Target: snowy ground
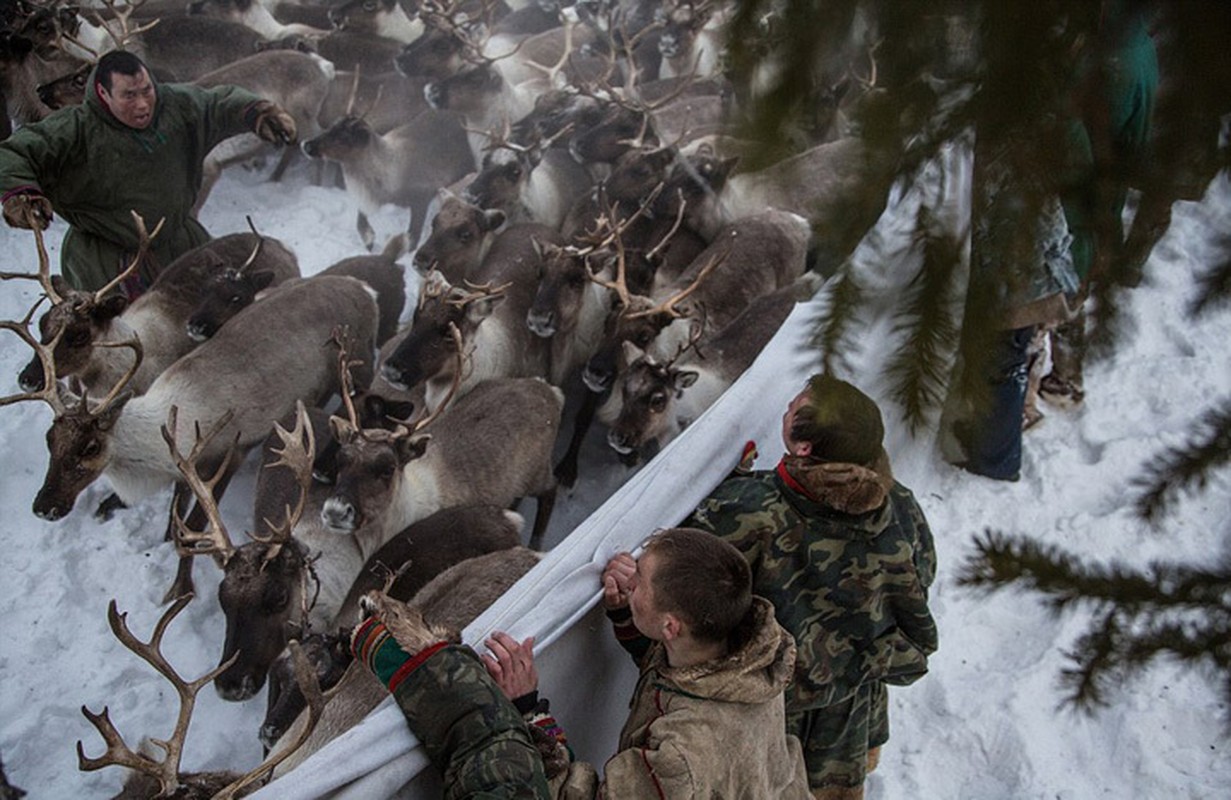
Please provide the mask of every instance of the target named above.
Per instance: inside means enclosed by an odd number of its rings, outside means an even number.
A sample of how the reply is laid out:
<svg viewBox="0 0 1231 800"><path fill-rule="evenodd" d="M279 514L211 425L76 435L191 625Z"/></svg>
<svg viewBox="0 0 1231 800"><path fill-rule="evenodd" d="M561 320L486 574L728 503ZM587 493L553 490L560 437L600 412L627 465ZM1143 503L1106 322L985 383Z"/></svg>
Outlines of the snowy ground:
<svg viewBox="0 0 1231 800"><path fill-rule="evenodd" d="M1075 413L1046 408L1046 422L1028 434L1022 481L1013 485L986 481L955 470L937 457L932 440L909 441L889 411L889 444L899 478L916 492L936 533L941 570L931 598L942 641L925 680L892 693L892 738L868 787L868 798L1226 798L1231 776L1224 725L1228 714L1215 683L1164 664L1125 686L1112 707L1089 719L1057 708L1064 648L1083 630L1084 618L1055 618L1030 594L976 596L955 587L954 576L975 534L988 528L1028 532L1090 557L1139 564L1160 558L1205 563L1225 551L1226 482L1183 504L1160 533L1133 518L1128 487L1140 464L1164 447L1182 442L1192 418L1231 390L1231 313L1222 310L1194 324L1183 313L1213 233L1228 230L1231 188L1223 181L1202 204L1178 204L1172 229L1154 252L1144 284L1126 298L1131 330L1112 359L1088 367L1086 405ZM47 463L42 437L51 419L46 406L27 403L0 409L0 448L11 462L0 483L0 543L0 755L10 780L36 798L105 797L119 789L121 769L78 773L73 742L83 740L87 754L102 753L103 743L78 709L109 707L112 720L132 744L143 735L168 736L178 706L170 685L112 638L106 624L106 604L114 597L139 637L148 638L174 570L173 550L161 541L167 496L158 496L100 525L90 514L105 492L101 483L86 492L69 518L46 524L29 511ZM264 183L262 173L234 171L224 176L202 217L214 235L246 229L245 216L295 250L306 275L360 251L351 205L343 191L308 186L305 171L294 171L283 186ZM210 688L201 693L186 749L185 768L249 768L261 758L255 730L263 713L263 695L244 704L224 703ZM222 622L214 595L218 574L212 564L197 564L199 596L170 628L164 649L181 674L193 679L214 665L221 648ZM558 504L548 542L564 537L625 475L592 436L586 457L611 468L587 479ZM250 527L251 469L237 479L223 507L232 531ZM32 235L2 228L4 270L34 269ZM30 355L15 336L0 337L0 393L16 391L15 374ZM26 281L0 284L0 316L19 319L38 296ZM874 327L853 360L874 394L877 341ZM403 228L403 214L388 208L374 219L380 241ZM777 442L761 442L762 453L775 450Z"/></svg>

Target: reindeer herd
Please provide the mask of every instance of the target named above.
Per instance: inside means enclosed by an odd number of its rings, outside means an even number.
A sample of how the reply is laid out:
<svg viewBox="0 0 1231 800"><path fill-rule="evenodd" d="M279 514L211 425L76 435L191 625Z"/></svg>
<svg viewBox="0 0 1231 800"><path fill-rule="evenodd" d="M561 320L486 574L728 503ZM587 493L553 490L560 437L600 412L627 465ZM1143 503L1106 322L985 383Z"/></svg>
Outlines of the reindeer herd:
<svg viewBox="0 0 1231 800"><path fill-rule="evenodd" d="M38 279L50 308L0 323L35 354L2 404L39 399L53 410L48 471L32 510L46 521L62 520L99 476L113 489L95 513L105 518L166 488L173 489L166 531L182 561L164 602L173 603L147 644L134 637L113 605L110 624L121 641L172 681L181 700L181 718L161 760L129 749L106 715L84 711L108 746L102 757L79 756L81 770L123 764L158 791L234 796L281 772L360 719L382 696L368 672L350 668L345 637L368 590L413 602L434 622L458 631L536 563L558 490L578 481L580 448L595 420L606 426L611 469L625 471L679 434L749 366L796 304L820 289L816 255L835 249L819 222L861 183L890 180L893 168L841 125L841 114L790 160L752 172L739 167L757 144L738 137L739 99L758 87L733 85L722 72L722 40L731 8L715 0L578 0L577 4L352 0L329 6L258 0L200 0L99 6L4 0L0 82L10 120L25 125L82 98L93 59L116 46L139 52L160 79L243 86L285 107L296 118L302 147L284 151L273 180L300 154L341 167L315 171L318 180L340 180L356 208L356 255L306 277L293 250L256 229L222 236L169 264L146 293L131 303L111 291L79 292L53 276L40 232L35 233L38 269L3 277ZM268 716L258 733L271 758L248 776L187 777L179 767L194 695L208 681L227 700L246 701L269 680ZM192 557L209 555L223 572L217 598L227 627L217 669L193 682L180 678L159 653L160 637L192 592ZM217 507L251 450L260 465L248 541L236 544ZM262 153L260 140L243 135L210 153L198 210L223 167ZM390 204L406 209L406 230L379 249L366 214ZM510 508L527 496L538 500L530 533ZM133 214L143 249L159 233ZM880 213L864 208L864 231Z"/></svg>

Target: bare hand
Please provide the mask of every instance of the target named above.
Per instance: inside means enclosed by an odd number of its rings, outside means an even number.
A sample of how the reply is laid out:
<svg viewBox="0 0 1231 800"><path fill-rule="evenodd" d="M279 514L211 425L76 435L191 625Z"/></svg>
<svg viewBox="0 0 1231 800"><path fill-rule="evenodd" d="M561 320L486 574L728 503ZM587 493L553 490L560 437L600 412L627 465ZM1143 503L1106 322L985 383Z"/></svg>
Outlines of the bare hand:
<svg viewBox="0 0 1231 800"><path fill-rule="evenodd" d="M632 578L636 572L636 562L628 552L622 552L613 557L608 563L602 575L604 606L608 609L613 610L627 607L629 602L628 596Z"/></svg>
<svg viewBox="0 0 1231 800"><path fill-rule="evenodd" d="M513 700L537 690L538 678L533 656L534 637L529 637L520 644L506 633L497 631L485 642L492 654L483 654L481 657L489 673L499 686L508 699Z"/></svg>

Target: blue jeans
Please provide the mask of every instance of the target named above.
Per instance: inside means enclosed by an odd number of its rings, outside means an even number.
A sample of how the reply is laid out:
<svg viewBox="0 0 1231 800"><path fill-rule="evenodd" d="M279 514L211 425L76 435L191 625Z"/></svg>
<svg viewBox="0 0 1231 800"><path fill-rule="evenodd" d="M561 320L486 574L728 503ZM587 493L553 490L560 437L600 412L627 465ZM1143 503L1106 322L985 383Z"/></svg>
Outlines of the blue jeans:
<svg viewBox="0 0 1231 800"><path fill-rule="evenodd" d="M1022 451L1022 420L1028 377L1028 348L1034 333L1034 326L1000 332L993 339L994 352L989 360L990 401L985 407L976 409L973 416L956 430L967 457L965 468L970 472L997 480L1016 481L1020 475Z"/></svg>

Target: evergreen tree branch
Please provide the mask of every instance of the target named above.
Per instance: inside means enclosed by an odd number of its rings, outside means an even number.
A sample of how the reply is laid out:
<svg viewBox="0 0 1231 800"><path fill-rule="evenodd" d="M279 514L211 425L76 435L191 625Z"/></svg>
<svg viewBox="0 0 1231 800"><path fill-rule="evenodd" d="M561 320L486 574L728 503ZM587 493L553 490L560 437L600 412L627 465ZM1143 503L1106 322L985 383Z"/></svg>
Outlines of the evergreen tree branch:
<svg viewBox="0 0 1231 800"><path fill-rule="evenodd" d="M835 367L844 363L845 355L851 342L850 331L857 319L857 311L862 303L862 291L853 278L849 266L844 266L836 280L829 282L829 303L819 317L810 343L822 354L822 370L828 372L835 372Z"/></svg>
<svg viewBox="0 0 1231 800"><path fill-rule="evenodd" d="M1224 306L1231 297L1231 235L1223 235L1216 246L1218 251L1215 264L1197 278L1197 290L1196 295L1189 308L1189 316L1196 317L1206 312Z"/></svg>
<svg viewBox="0 0 1231 800"><path fill-rule="evenodd" d="M891 381L891 396L903 408L912 436L927 424L928 414L942 404L950 356L955 350L958 339L958 327L953 317L953 297L956 290L955 279L961 260L961 243L940 231L931 213L921 205L916 222L916 244L923 252L923 267L908 290L895 324L894 334L905 334L906 340L887 362L885 370Z"/></svg>
<svg viewBox="0 0 1231 800"><path fill-rule="evenodd" d="M1200 420L1192 426L1189 442L1184 447L1170 448L1158 457L1134 483L1140 490L1135 505L1138 515L1149 521L1157 520L1178 495L1188 490L1204 488L1209 471L1226 465L1231 459L1231 398L1225 398L1219 405L1208 410Z"/></svg>

